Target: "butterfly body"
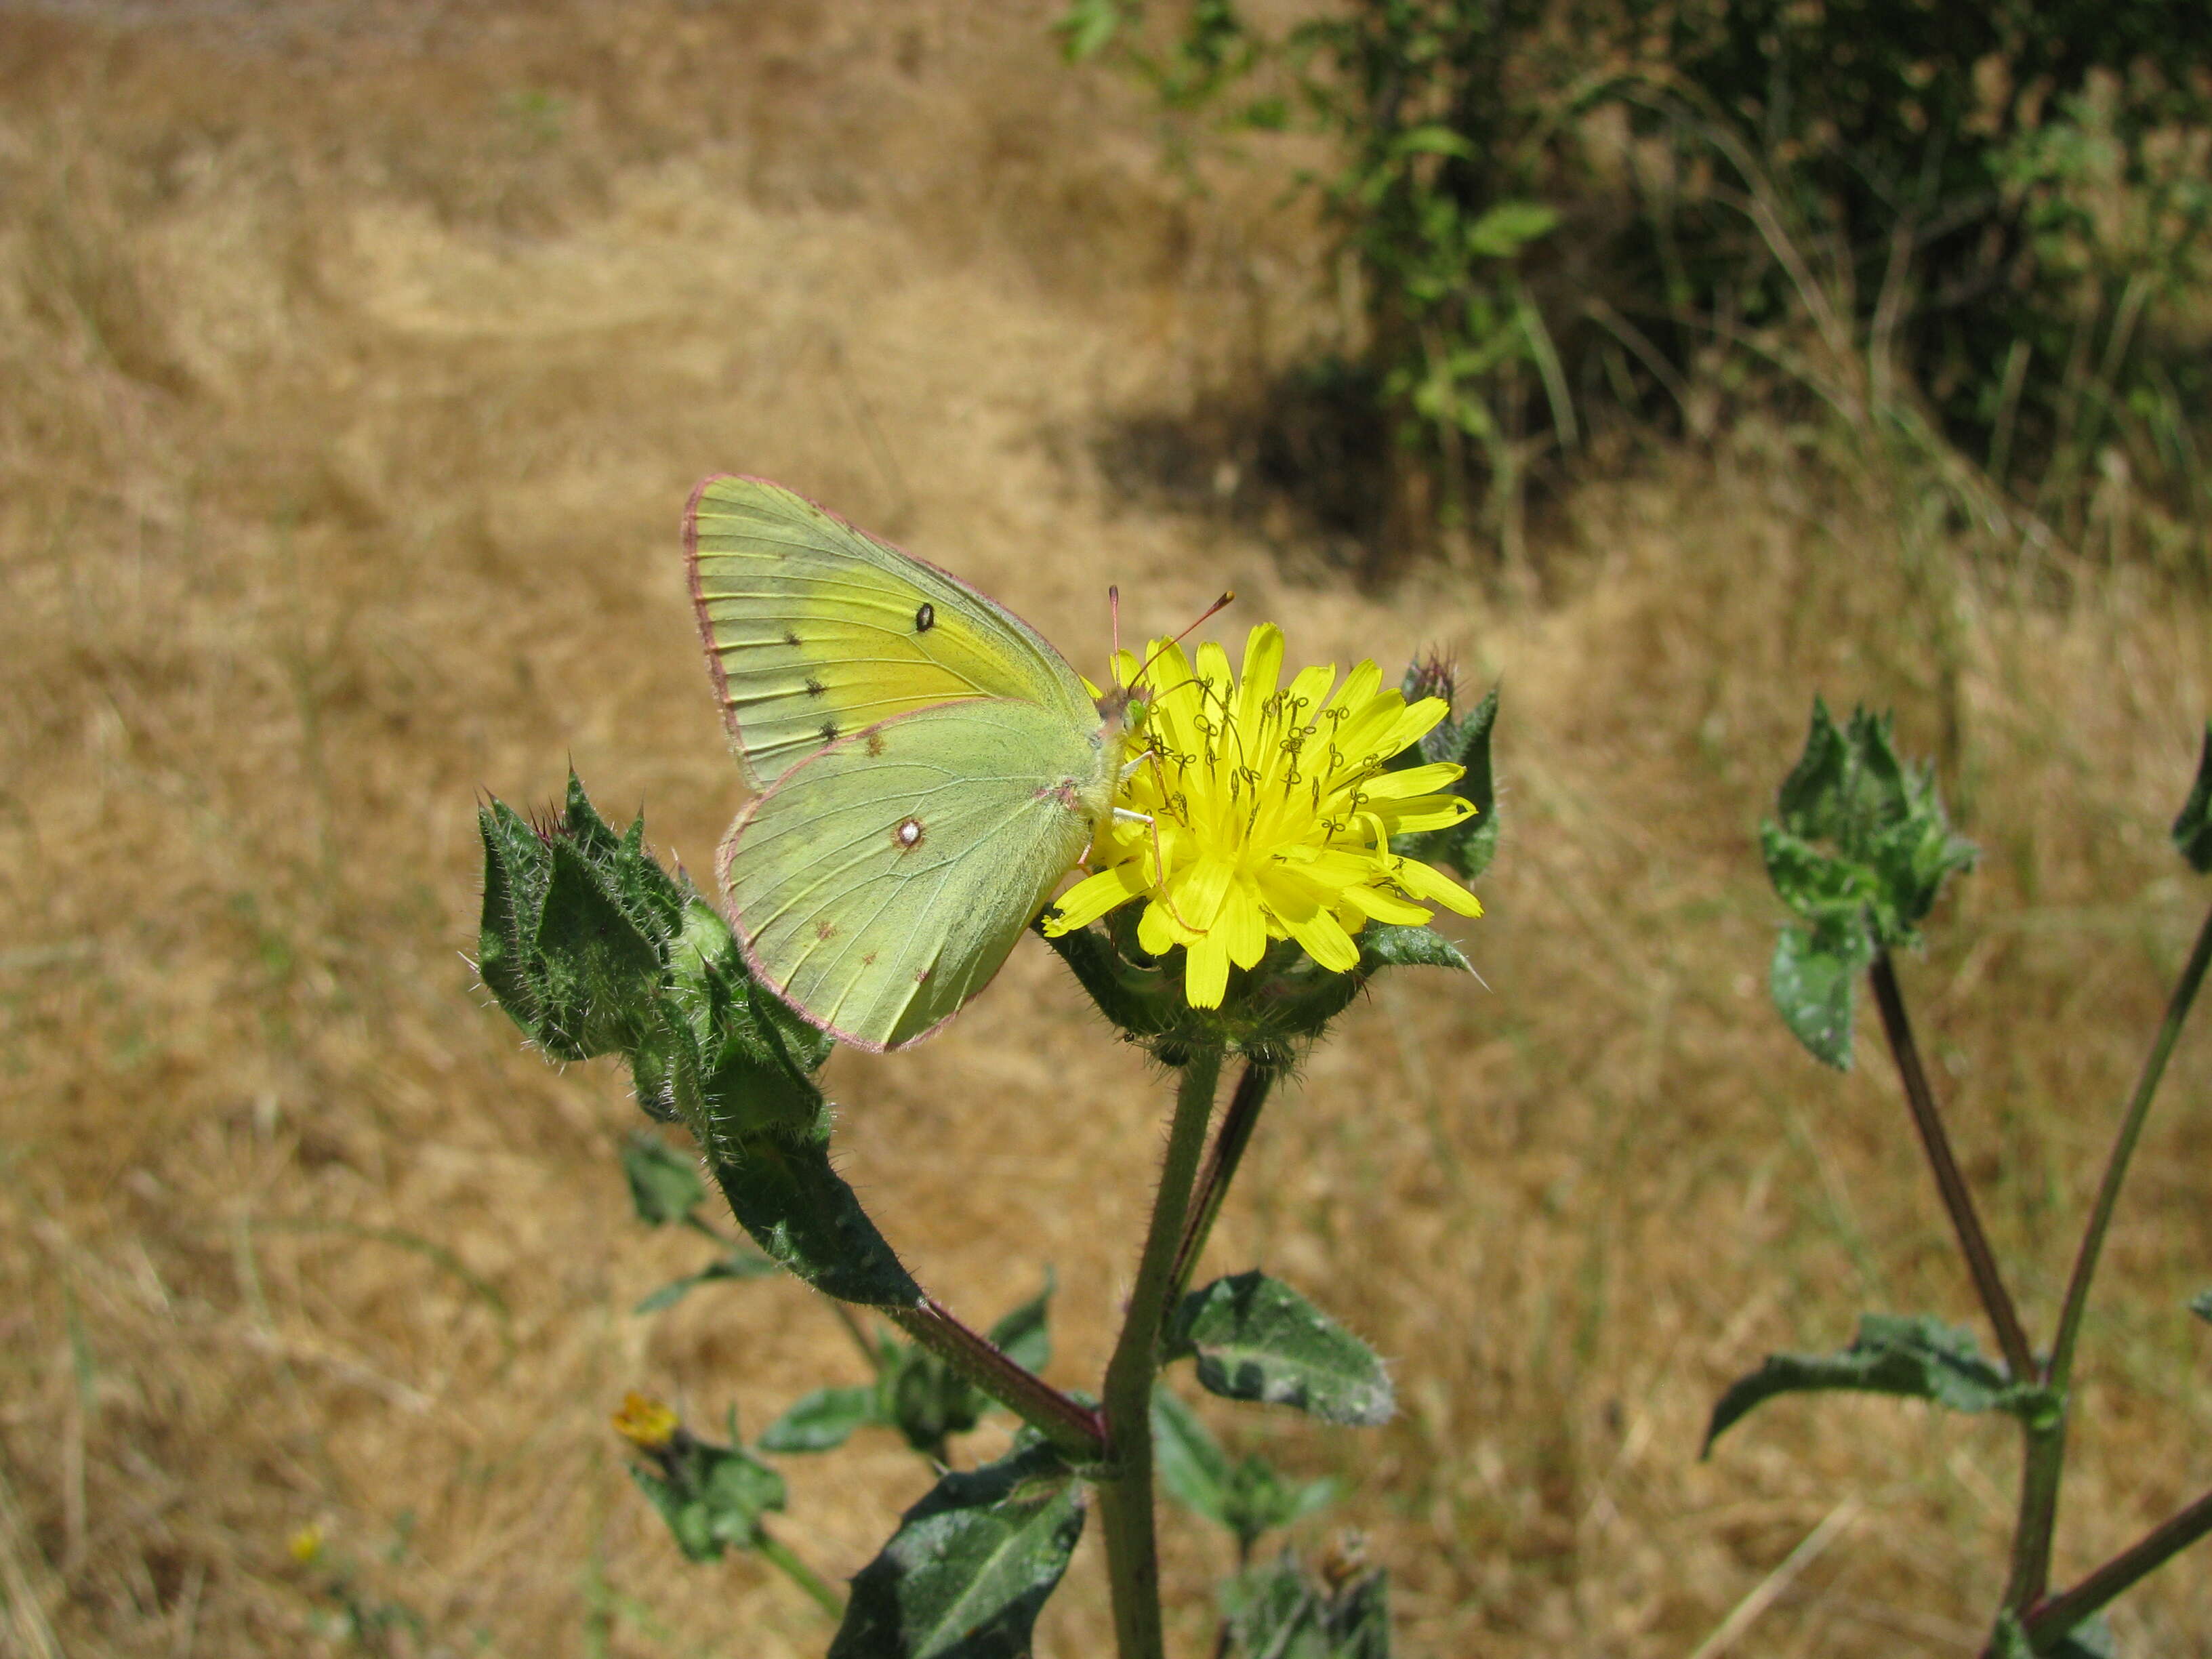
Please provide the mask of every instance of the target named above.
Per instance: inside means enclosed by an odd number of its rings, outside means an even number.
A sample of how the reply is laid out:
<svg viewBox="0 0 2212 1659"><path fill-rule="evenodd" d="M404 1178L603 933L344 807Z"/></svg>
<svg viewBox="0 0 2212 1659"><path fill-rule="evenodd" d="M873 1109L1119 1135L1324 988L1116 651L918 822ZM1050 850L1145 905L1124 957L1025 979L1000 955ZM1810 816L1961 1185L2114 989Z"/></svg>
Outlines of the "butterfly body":
<svg viewBox="0 0 2212 1659"><path fill-rule="evenodd" d="M759 795L732 825L716 861L723 901L753 972L811 1022L858 1047L896 1048L928 1034L987 983L1109 813L1121 752L1123 693L1097 702L1058 653L1018 618L945 572L858 531L804 498L763 480L720 476L696 489L685 520L692 592L713 680L733 750Z"/></svg>

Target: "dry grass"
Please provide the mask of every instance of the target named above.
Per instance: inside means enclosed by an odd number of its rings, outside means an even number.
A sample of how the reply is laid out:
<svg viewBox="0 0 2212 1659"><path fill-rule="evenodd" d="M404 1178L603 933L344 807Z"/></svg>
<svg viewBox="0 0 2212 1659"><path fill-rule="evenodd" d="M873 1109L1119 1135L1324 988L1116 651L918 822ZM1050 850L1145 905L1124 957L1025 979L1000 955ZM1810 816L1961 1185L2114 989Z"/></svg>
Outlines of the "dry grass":
<svg viewBox="0 0 2212 1659"><path fill-rule="evenodd" d="M1410 974L1378 988L1271 1113L1215 1246L1224 1269L1261 1261L1342 1310L1395 1358L1407 1410L1378 1437L1228 1413L1215 1420L1351 1487L1338 1512L1391 1571L1408 1655L1687 1654L1840 1504L1845 1525L1733 1644L1771 1655L1960 1654L1998 1587L2014 1458L2008 1431L1876 1402L1779 1405L1694 1460L1715 1391L1771 1347L1836 1344L1860 1308L1971 1310L1884 1066L1838 1081L1793 1049L1758 988L1774 920L1749 836L1816 690L1896 706L1915 749L1955 731L1958 795L1988 854L1905 977L2030 1320L2045 1330L2094 1164L2200 902L2162 842L2212 691L2212 629L2201 606L2102 574L2065 615L2022 610L1897 553L1881 494L1765 428L1572 492L1545 533L1545 601L1501 605L1440 572L1362 598L1285 538L1114 500L1087 445L1120 419L1174 410L1295 337L1310 247L1255 179L1194 207L1160 182L1135 103L1055 67L1041 29L1054 6L324 4L209 4L158 30L128 6L0 10L0 867L11 921L0 954L0 1650L94 1656L328 1652L332 1575L421 1620L394 1652L818 1653L819 1616L754 1561L687 1570L623 1478L605 1415L632 1384L758 1425L801 1389L854 1367L832 1322L791 1285L731 1286L653 1320L625 1310L696 1251L629 1221L611 1150L635 1113L612 1070L548 1071L470 991L476 791L542 800L572 760L610 811L643 802L657 843L700 866L735 803L680 586L673 524L691 480L730 465L785 478L956 567L1095 662L1113 578L1146 628L1185 617L1227 582L1311 657L1401 659L1434 638L1505 682L1504 852L1469 938L1490 990ZM983 1317L1059 1270L1060 1380L1096 1377L1156 1148L1163 1092L1027 946L988 1000L913 1055L835 1066L847 1171L932 1288ZM2094 1322L2060 1571L2081 1569L2207 1484L2206 1348L2179 1304L2212 1277L2204 1170L2212 1053L2186 1041L2123 1210ZM787 1534L826 1571L853 1571L927 1478L904 1455L869 1444L799 1468ZM2212 1655L2212 1587L2200 1551L2122 1607L2128 1652ZM1042 1651L1100 1652L1103 1601L1087 1558L1048 1617ZM1176 1523L1170 1588L1191 1650L1220 1549ZM300 1571L283 1540L318 1520L338 1567Z"/></svg>

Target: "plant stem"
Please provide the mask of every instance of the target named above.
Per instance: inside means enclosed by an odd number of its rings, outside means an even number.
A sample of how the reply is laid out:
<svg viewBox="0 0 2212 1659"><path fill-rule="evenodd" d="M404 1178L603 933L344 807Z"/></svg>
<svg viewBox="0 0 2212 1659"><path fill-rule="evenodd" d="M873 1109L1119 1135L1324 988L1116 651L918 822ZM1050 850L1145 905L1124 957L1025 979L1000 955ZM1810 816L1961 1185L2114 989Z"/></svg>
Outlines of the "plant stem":
<svg viewBox="0 0 2212 1659"><path fill-rule="evenodd" d="M1278 1068L1249 1061L1232 1094L1201 1173L1178 1246L1166 1306L1174 1309L1184 1293L1255 1129L1269 1091L1280 1073Z"/></svg>
<svg viewBox="0 0 2212 1659"><path fill-rule="evenodd" d="M1107 1432L1106 1468L1096 1478L1106 1547L1119 1659L1164 1659L1153 1508L1153 1451L1150 1423L1151 1395L1158 1365L1159 1341L1222 1059L1218 1047L1195 1051L1183 1067L1155 1203L1122 1328L1104 1376L1103 1412Z"/></svg>
<svg viewBox="0 0 2212 1659"><path fill-rule="evenodd" d="M2047 1589L2057 1505L2063 1475L2067 1429L2067 1404L2062 1394L2051 1420L2040 1424L2022 1420L2023 1459L2020 1498L2010 1555L2008 1579L2002 1606L2018 1615L2041 1599Z"/></svg>
<svg viewBox="0 0 2212 1659"><path fill-rule="evenodd" d="M755 1547L759 1554L786 1574L834 1620L841 1619L844 1611L843 1599L786 1545L771 1535L763 1526L756 1531Z"/></svg>
<svg viewBox="0 0 2212 1659"><path fill-rule="evenodd" d="M2191 1544L2212 1533L2212 1492L2207 1493L2064 1592L2041 1603L2022 1622L2032 1645L2039 1651Z"/></svg>
<svg viewBox="0 0 2212 1659"><path fill-rule="evenodd" d="M2047 1589L2064 1453L2066 1400L2087 1296L2121 1187L2170 1054L2212 960L2212 912L2208 912L2128 1104L2075 1257L2044 1380L2059 1400L2060 1416L2046 1431L2028 1428L2020 1513L2005 1606L2021 1614L2041 1599ZM2114 1585L2109 1595L2117 1595L2133 1577Z"/></svg>
<svg viewBox="0 0 2212 1659"><path fill-rule="evenodd" d="M1917 1127L1984 1308L1990 1320L2010 1374L2016 1381L2033 1381L2039 1374L2030 1346L1975 1210L1972 1196L1955 1159L1919 1056L1888 951L1876 951L1869 971L1882 1021Z"/></svg>
<svg viewBox="0 0 2212 1659"><path fill-rule="evenodd" d="M2212 963L2212 911L2209 911L2179 979L2118 1133L2075 1263L2062 1308L2047 1377L2052 1386L2063 1391L2068 1384L2088 1291L2120 1188L2154 1094L2185 1019Z"/></svg>
<svg viewBox="0 0 2212 1659"><path fill-rule="evenodd" d="M1105 1455L1106 1443L1098 1414L1049 1385L959 1321L933 1298L925 1297L919 1304L880 1309L915 1341L947 1360L962 1376L1018 1415L1077 1463L1091 1463Z"/></svg>
<svg viewBox="0 0 2212 1659"><path fill-rule="evenodd" d="M846 1304L833 1298L826 1298L845 1330L872 1370L880 1376L884 1360L877 1345Z"/></svg>

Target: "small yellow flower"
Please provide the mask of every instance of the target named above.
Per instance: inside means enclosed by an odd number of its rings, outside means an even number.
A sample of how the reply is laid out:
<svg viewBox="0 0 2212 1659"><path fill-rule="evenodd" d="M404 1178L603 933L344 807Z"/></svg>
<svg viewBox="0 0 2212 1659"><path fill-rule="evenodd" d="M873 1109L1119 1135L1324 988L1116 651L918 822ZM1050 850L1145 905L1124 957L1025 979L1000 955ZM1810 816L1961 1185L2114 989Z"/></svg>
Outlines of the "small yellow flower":
<svg viewBox="0 0 2212 1659"><path fill-rule="evenodd" d="M293 1561L301 1566L313 1566L321 1559L325 1546L325 1534L319 1523L309 1522L295 1530L287 1540L287 1551Z"/></svg>
<svg viewBox="0 0 2212 1659"><path fill-rule="evenodd" d="M617 1434L641 1449L650 1452L662 1449L672 1441L679 1425L678 1415L661 1401L633 1391L627 1393L621 1409L612 1416L612 1425Z"/></svg>
<svg viewBox="0 0 2212 1659"><path fill-rule="evenodd" d="M1360 662L1338 687L1334 666L1307 667L1279 690L1284 639L1272 623L1251 630L1239 678L1218 644L1201 645L1194 668L1174 643L1158 643L1145 678L1142 749L1115 794L1116 817L1091 849L1089 875L1060 899L1045 931L1065 934L1139 896L1147 900L1138 941L1154 955L1186 946L1185 995L1193 1008L1220 1006L1230 966L1255 966L1271 939L1292 939L1322 968L1347 972L1360 960L1352 936L1368 921L1426 923L1438 904L1474 916L1482 908L1461 884L1426 864L1390 853L1391 836L1449 827L1474 812L1472 802L1442 792L1463 769L1448 763L1383 769L1449 714L1445 701L1431 697L1407 705L1372 661ZM1122 684L1136 673L1136 661L1125 652L1119 664Z"/></svg>

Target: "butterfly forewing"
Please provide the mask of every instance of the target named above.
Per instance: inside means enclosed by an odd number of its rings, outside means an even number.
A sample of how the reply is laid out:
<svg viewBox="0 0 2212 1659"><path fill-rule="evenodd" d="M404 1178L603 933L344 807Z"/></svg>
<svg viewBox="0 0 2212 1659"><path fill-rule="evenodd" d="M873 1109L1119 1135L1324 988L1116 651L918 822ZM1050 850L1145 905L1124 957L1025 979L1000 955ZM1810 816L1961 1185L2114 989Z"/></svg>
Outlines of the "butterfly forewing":
<svg viewBox="0 0 2212 1659"><path fill-rule="evenodd" d="M1009 612L940 570L868 536L795 493L762 480L726 475L707 479L695 493L685 524L694 601L726 726L754 786L763 787L805 757L886 718L960 699L1009 698L1044 705L1066 726L1097 720L1079 680L1050 645Z"/></svg>
<svg viewBox="0 0 2212 1659"><path fill-rule="evenodd" d="M808 1018L842 1039L875 1049L899 1046L929 1032L989 981L1057 883L1082 854L1106 795L1107 763L1097 742L1032 702L994 699L944 704L896 718L826 746L785 774L733 827L719 860L722 887L753 970Z"/></svg>

